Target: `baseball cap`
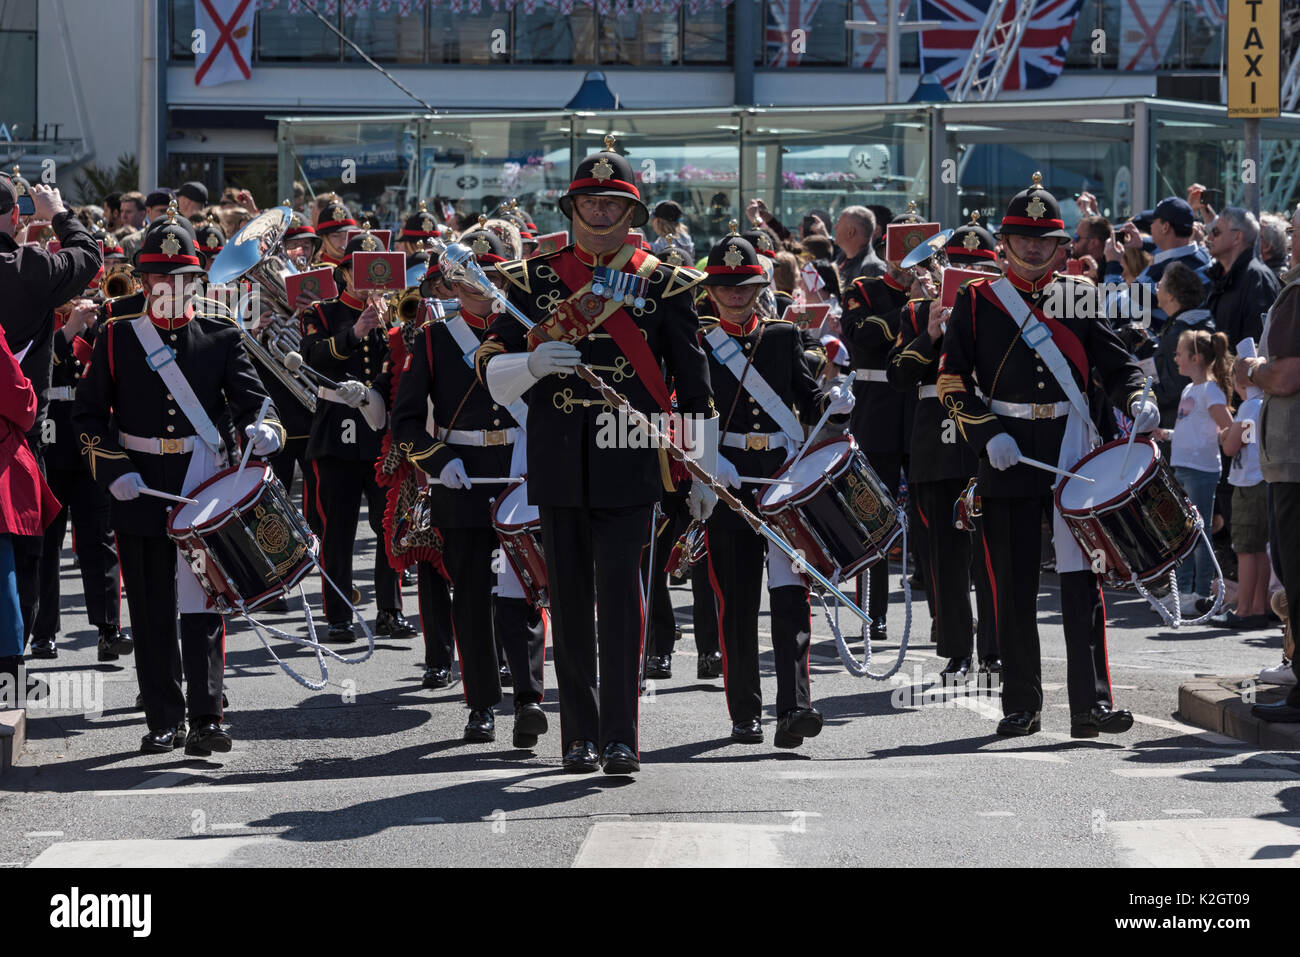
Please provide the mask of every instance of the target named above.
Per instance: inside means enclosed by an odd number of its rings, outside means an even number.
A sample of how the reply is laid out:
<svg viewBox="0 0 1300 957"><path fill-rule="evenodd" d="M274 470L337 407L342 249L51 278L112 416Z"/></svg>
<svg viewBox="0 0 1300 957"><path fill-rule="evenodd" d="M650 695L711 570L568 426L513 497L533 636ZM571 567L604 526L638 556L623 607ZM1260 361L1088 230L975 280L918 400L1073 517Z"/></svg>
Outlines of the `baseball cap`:
<svg viewBox="0 0 1300 957"><path fill-rule="evenodd" d="M12 180L8 174L0 172L0 214L7 214L11 211L18 201L18 197Z"/></svg>
<svg viewBox="0 0 1300 957"><path fill-rule="evenodd" d="M1152 212L1152 219L1161 219L1173 226L1188 230L1194 226L1195 218L1191 206L1183 199L1171 196L1160 201Z"/></svg>

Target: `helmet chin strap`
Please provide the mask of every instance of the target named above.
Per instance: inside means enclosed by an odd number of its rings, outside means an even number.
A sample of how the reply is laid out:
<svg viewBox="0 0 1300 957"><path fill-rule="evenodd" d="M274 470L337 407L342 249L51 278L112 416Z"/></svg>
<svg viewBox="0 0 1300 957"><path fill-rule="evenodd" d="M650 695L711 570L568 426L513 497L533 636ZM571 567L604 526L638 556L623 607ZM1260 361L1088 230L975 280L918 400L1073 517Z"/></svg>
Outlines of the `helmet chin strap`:
<svg viewBox="0 0 1300 957"><path fill-rule="evenodd" d="M1004 251L1007 257L1015 266L1019 267L1018 271L1026 280L1036 280L1050 270L1051 262L1050 258L1042 264L1031 264L1022 259L1012 251L1010 243L1006 242L1004 246ZM1036 273L1037 275L1030 276L1025 273Z"/></svg>
<svg viewBox="0 0 1300 957"><path fill-rule="evenodd" d="M746 303L740 307L725 307L713 293L711 287L709 291L709 297L719 311L719 318L725 319L730 322L735 321L722 313L729 313L741 316L740 322L744 322L753 311L757 299L762 289L757 283L749 287L752 291Z"/></svg>
<svg viewBox="0 0 1300 957"><path fill-rule="evenodd" d="M626 227L635 209L635 204L630 203L622 216L611 225L607 227L596 227L587 222L582 216L578 209L576 202L572 204L573 218L582 224L583 228L593 236L607 236L620 229Z"/></svg>

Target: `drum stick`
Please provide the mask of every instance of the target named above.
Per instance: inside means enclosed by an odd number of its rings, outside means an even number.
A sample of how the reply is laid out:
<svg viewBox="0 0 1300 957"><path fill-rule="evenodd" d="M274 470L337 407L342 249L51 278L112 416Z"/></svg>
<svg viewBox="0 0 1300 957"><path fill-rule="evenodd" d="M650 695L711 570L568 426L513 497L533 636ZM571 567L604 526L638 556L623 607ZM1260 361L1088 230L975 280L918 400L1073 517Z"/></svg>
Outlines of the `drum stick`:
<svg viewBox="0 0 1300 957"><path fill-rule="evenodd" d="M256 420L254 424L254 435L262 425L270 404L270 397L266 396L262 403ZM236 473L236 478L240 475L244 469L251 454L254 442L254 438L250 437L247 443L239 466Z"/></svg>
<svg viewBox="0 0 1300 957"><path fill-rule="evenodd" d="M182 496L167 493L147 487L142 487L138 490L142 494L179 503L188 504L198 504L198 500Z"/></svg>
<svg viewBox="0 0 1300 957"><path fill-rule="evenodd" d="M1120 472L1123 477L1126 473L1126 468L1131 453L1131 449L1137 434L1136 419L1130 431L1127 444L1124 458L1122 462ZM1152 379L1149 375L1146 379L1140 401L1143 403L1149 398L1152 383Z"/></svg>
<svg viewBox="0 0 1300 957"><path fill-rule="evenodd" d="M828 407L806 439L801 449L792 462L786 467L787 471L792 470L804 456L831 414L828 401ZM852 370L843 384L843 388L851 389L854 380L856 376L856 370Z"/></svg>
<svg viewBox="0 0 1300 957"><path fill-rule="evenodd" d="M1042 462L1022 455L1019 460L1019 464L1024 464L1066 477L1078 480L1092 484L1095 484L1095 479L1055 467Z"/></svg>
<svg viewBox="0 0 1300 957"><path fill-rule="evenodd" d="M773 485L787 483L789 479L768 478L747 476L739 476L740 480L742 484L750 484Z"/></svg>
<svg viewBox="0 0 1300 957"><path fill-rule="evenodd" d="M469 477L469 481L471 485L484 484L504 483L511 484L519 483L524 481L523 477ZM442 486L446 484L440 479L428 478L426 484Z"/></svg>

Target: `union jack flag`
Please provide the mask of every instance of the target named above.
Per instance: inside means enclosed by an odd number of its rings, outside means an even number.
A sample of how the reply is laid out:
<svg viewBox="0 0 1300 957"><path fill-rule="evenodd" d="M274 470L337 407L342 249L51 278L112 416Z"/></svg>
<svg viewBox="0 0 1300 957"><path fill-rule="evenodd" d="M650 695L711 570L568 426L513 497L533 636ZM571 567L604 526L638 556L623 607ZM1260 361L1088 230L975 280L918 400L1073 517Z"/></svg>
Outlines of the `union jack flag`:
<svg viewBox="0 0 1300 957"><path fill-rule="evenodd" d="M886 34L882 32L872 34L855 32L854 36L851 66L868 69L884 65L883 57L887 44ZM852 18L857 19L884 23L888 16L888 0L854 0L851 9ZM912 0L897 0L900 21L905 20L908 9L911 5Z"/></svg>
<svg viewBox="0 0 1300 957"><path fill-rule="evenodd" d="M1003 84L1005 90L1035 89L1049 86L1061 72L1070 40L1083 0L1037 0L1037 5ZM936 73L945 87L954 86L969 57L992 0L921 0L921 20L940 20L944 26L927 30L921 34L922 73ZM1035 0L1015 0L1006 6L1002 22L1013 21L1018 4ZM981 76L991 71L993 63L991 59L981 68Z"/></svg>
<svg viewBox="0 0 1300 957"><path fill-rule="evenodd" d="M770 67L785 67L798 66L804 54L795 50L794 30L799 29L805 30L804 39L805 43L815 14L822 0L770 0L767 4L765 42L765 64Z"/></svg>

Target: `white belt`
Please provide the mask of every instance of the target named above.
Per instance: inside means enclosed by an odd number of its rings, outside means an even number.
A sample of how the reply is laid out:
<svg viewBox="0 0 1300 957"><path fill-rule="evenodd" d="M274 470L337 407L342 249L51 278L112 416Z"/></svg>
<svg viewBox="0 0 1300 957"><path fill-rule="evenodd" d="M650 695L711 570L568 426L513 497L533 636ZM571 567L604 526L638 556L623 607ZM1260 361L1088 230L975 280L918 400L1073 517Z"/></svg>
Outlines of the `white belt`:
<svg viewBox="0 0 1300 957"><path fill-rule="evenodd" d="M70 401L74 399L76 390L74 386L62 386L60 387L53 387L45 389L45 398L49 401Z"/></svg>
<svg viewBox="0 0 1300 957"><path fill-rule="evenodd" d="M139 437L123 432L119 432L119 440L123 447L129 450L153 454L181 454L193 451L195 444L195 436L176 438Z"/></svg>
<svg viewBox="0 0 1300 957"><path fill-rule="evenodd" d="M997 414L1022 419L1056 419L1068 415L1071 409L1070 401L1038 404L1034 403L1014 403L997 400L992 400L989 405L991 411Z"/></svg>
<svg viewBox="0 0 1300 957"><path fill-rule="evenodd" d="M509 445L513 444L518 440L520 432L519 428L510 428L495 430L450 430L439 427L437 438L450 444L483 447Z"/></svg>
<svg viewBox="0 0 1300 957"><path fill-rule="evenodd" d="M781 449L789 447L789 439L783 432L765 433L736 433L728 432L723 434L721 442L722 447L756 451L764 451Z"/></svg>
<svg viewBox="0 0 1300 957"><path fill-rule="evenodd" d="M871 381L874 382L888 382L886 370L882 369L864 368L858 368L856 372L855 382Z"/></svg>
<svg viewBox="0 0 1300 957"><path fill-rule="evenodd" d="M932 398L937 399L938 395L937 384L930 384L926 385L919 385L917 393L918 399Z"/></svg>

